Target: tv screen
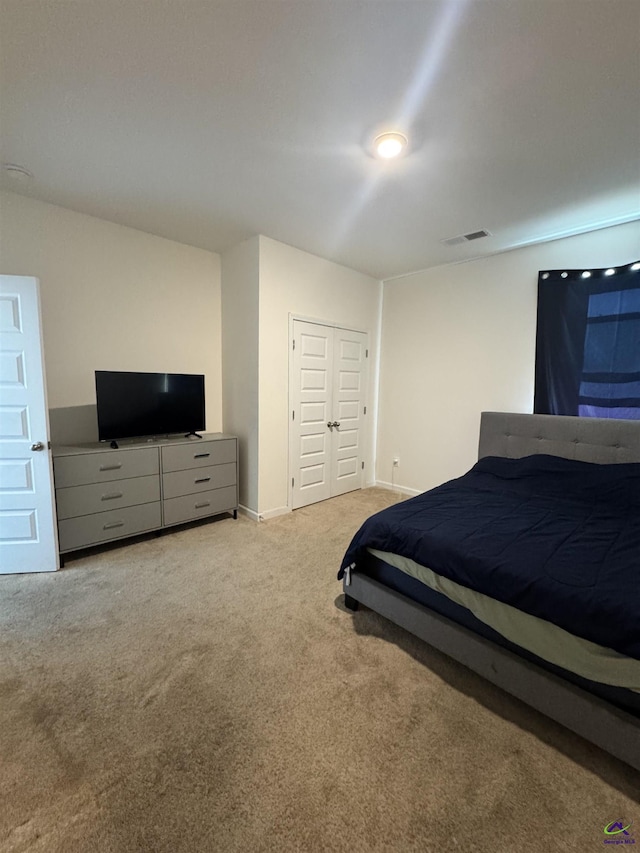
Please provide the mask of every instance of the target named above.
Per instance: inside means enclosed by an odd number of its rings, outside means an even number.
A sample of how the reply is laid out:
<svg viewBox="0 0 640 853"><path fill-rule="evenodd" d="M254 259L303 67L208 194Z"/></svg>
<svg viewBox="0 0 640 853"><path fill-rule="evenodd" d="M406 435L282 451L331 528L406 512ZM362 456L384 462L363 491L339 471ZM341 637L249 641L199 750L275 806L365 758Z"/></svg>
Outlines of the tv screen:
<svg viewBox="0 0 640 853"><path fill-rule="evenodd" d="M202 431L205 427L204 375L110 371L95 371L99 441L103 441L142 436L155 436Z"/></svg>

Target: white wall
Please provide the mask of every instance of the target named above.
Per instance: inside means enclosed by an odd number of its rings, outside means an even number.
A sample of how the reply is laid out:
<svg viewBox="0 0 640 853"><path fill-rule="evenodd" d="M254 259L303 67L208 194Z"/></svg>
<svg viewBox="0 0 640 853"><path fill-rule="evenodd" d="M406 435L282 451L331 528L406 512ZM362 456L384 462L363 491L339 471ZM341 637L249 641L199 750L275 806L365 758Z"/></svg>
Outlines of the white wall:
<svg viewBox="0 0 640 853"><path fill-rule="evenodd" d="M464 473L476 462L480 413L484 410L532 412L533 403L538 271L546 269L617 266L640 258L640 223L634 222L465 263L436 268L384 283L378 435L377 480L420 492ZM400 458L400 466L394 471L391 466L394 455Z"/></svg>
<svg viewBox="0 0 640 853"><path fill-rule="evenodd" d="M95 403L94 369L204 373L206 377L207 431L222 430L221 375L221 318L220 259L218 255L21 196L3 191L0 195L0 273L34 275L40 279L43 331L49 406L53 408Z"/></svg>
<svg viewBox="0 0 640 853"><path fill-rule="evenodd" d="M365 468L368 480L373 482L374 436L377 375L378 332L381 290L381 283L365 275L268 238L260 236L260 253L259 379L260 387L259 416L259 513L266 516L282 511L287 507L289 495L288 452L289 410L288 399L289 333L289 316L293 315L330 322L369 333L370 373L369 406L370 424L368 429Z"/></svg>
<svg viewBox="0 0 640 853"><path fill-rule="evenodd" d="M258 506L258 405L259 399L258 380L259 241L257 235L226 252L222 255L222 371L223 431L239 436L239 503L257 516Z"/></svg>
<svg viewBox="0 0 640 853"><path fill-rule="evenodd" d="M256 513L270 515L288 507L288 352L290 314L327 321L370 332L370 422L366 464L367 482L373 481L379 316L382 284L372 278L265 237L256 237L225 254L226 285L222 294L220 256L4 191L0 195L0 273L34 275L40 279L49 405L54 408L95 403L94 369L159 370L206 373L208 431L223 430L222 360L225 364L224 429L241 437L241 501ZM480 411L487 410L532 411L538 269L614 265L640 258L640 224L636 222L461 264L442 267L384 283L376 478L383 483L392 481L392 456L400 456L400 467L394 472L396 485L420 491L463 473L475 462ZM225 340L220 324L224 298Z"/></svg>

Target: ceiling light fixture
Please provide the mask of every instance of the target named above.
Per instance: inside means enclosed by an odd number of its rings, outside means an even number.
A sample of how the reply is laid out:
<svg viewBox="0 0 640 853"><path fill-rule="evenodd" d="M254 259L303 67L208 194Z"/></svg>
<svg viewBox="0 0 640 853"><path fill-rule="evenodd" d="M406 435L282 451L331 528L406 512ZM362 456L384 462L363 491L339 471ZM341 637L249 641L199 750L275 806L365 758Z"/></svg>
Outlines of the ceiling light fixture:
<svg viewBox="0 0 640 853"><path fill-rule="evenodd" d="M373 144L373 150L377 157L384 159L390 159L398 157L406 148L408 144L408 139L404 134L397 132L386 132L375 137Z"/></svg>

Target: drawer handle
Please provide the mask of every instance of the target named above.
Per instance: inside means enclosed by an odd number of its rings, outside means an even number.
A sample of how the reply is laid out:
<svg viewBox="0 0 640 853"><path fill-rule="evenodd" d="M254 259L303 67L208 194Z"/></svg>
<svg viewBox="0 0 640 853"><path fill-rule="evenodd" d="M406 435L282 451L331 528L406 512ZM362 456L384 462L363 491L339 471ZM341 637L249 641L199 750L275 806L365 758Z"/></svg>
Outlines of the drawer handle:
<svg viewBox="0 0 640 853"><path fill-rule="evenodd" d="M194 481L196 484L199 483L209 482L211 479L211 477L206 477L202 478L199 478Z"/></svg>
<svg viewBox="0 0 640 853"><path fill-rule="evenodd" d="M123 497L123 493L119 493L113 492L115 493L106 494L101 496L101 500L104 501L121 498Z"/></svg>
<svg viewBox="0 0 640 853"><path fill-rule="evenodd" d="M194 459L201 458L205 458L210 456L211 455L210 452L202 452L204 453L194 454Z"/></svg>
<svg viewBox="0 0 640 853"><path fill-rule="evenodd" d="M205 502L196 503L195 505L195 509L204 508L210 506L210 501Z"/></svg>
<svg viewBox="0 0 640 853"><path fill-rule="evenodd" d="M119 469L122 467L122 463L114 463L116 464L101 465L99 469L100 471L104 471L115 470Z"/></svg>
<svg viewBox="0 0 640 853"><path fill-rule="evenodd" d="M104 525L103 524L103 529L106 530L117 528L124 526L124 521L116 521L114 522L108 523Z"/></svg>

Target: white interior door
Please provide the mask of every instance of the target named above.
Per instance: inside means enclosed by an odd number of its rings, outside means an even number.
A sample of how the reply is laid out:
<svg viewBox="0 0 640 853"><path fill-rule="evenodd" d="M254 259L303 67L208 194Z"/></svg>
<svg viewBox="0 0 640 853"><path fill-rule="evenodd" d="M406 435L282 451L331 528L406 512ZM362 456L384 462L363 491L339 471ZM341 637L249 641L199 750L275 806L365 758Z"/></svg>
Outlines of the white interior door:
<svg viewBox="0 0 640 853"><path fill-rule="evenodd" d="M334 339L332 415L334 425L331 429L332 434L331 497L361 488L364 438L364 417L367 361L366 357L367 337L365 333L334 328Z"/></svg>
<svg viewBox="0 0 640 853"><path fill-rule="evenodd" d="M331 497L331 432L328 425L331 413L332 395L333 331L331 327L294 320L293 381L291 434L292 444L292 505L294 509Z"/></svg>
<svg viewBox="0 0 640 853"><path fill-rule="evenodd" d="M0 276L0 573L53 571L59 568L53 490L53 483L41 332L38 282L35 278L19 276Z"/></svg>
<svg viewBox="0 0 640 853"><path fill-rule="evenodd" d="M293 509L360 488L362 483L364 398L366 387L366 334L299 320L293 320L292 360L290 380L291 402L290 458Z"/></svg>

